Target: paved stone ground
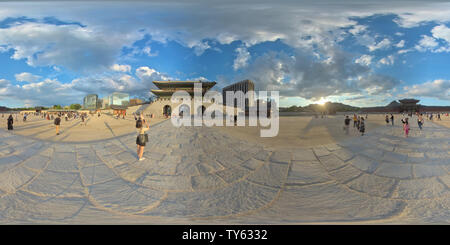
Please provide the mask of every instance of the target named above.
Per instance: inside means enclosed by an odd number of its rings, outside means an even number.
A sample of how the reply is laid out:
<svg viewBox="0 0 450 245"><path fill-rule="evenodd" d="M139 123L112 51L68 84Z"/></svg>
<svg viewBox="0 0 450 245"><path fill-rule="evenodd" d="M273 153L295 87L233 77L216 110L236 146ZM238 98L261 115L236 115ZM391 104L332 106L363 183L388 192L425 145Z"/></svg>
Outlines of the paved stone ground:
<svg viewBox="0 0 450 245"><path fill-rule="evenodd" d="M136 161L135 135L123 136L108 140L86 143L59 143L35 140L12 134L4 130L0 131L0 224L35 223L44 224L51 223L102 224L106 223L191 224L235 224L239 223L254 224L341 223L353 222L372 223L450 223L450 142L450 129L429 122L422 132L413 126L410 138L404 138L400 127L381 127L366 135L334 144L310 148L276 150L230 137L213 128L202 127L174 128L168 120L151 128L144 161Z"/></svg>

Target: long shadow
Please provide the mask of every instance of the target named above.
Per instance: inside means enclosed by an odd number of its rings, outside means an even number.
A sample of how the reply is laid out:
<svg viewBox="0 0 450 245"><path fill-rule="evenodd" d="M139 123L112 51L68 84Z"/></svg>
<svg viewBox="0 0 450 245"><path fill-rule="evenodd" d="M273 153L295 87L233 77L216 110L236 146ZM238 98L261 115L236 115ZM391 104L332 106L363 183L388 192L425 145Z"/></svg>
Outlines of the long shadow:
<svg viewBox="0 0 450 245"><path fill-rule="evenodd" d="M121 135L114 137L96 140L88 141L81 141L61 142L48 139L43 139L35 138L27 136L15 134L12 134L11 137L13 136L26 138L30 138L34 140L45 142L48 142L62 144L83 144L98 143L113 140L120 138L129 136L136 135L136 132L133 132L129 133ZM156 123L150 126L151 128L159 125L167 121L168 120L163 120L163 121ZM6 131L8 130L2 129L0 129L1 130Z"/></svg>
<svg viewBox="0 0 450 245"><path fill-rule="evenodd" d="M109 129L112 134L113 134L114 138L116 138L125 149L127 149L128 152L133 153L134 153L134 150L130 149L121 139L124 137L117 137L110 126L105 122L104 121L105 126ZM131 134L131 133L129 134L130 136ZM132 133L134 134L135 134L137 133Z"/></svg>
<svg viewBox="0 0 450 245"><path fill-rule="evenodd" d="M75 123L71 126L70 127L60 131L62 132L60 133L63 133L69 130L77 125L81 123L81 121L79 121ZM28 136L32 136L32 137L48 131L50 130L54 130L53 126L52 128L40 131L36 133L30 135ZM51 136L53 137L49 137L48 139L53 139L57 136Z"/></svg>
<svg viewBox="0 0 450 245"><path fill-rule="evenodd" d="M107 122L104 122L105 125L109 130L114 137L116 137L116 136L112 129Z"/></svg>

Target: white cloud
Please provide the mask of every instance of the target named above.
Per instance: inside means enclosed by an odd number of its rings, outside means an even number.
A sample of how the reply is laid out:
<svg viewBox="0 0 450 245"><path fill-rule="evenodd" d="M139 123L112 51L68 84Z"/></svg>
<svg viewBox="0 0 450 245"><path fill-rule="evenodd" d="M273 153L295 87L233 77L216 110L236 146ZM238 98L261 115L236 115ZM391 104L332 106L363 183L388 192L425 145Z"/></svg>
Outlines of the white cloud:
<svg viewBox="0 0 450 245"><path fill-rule="evenodd" d="M449 28L444 25L440 25L435 27L431 30L433 37L443 39L448 43L450 43L450 28Z"/></svg>
<svg viewBox="0 0 450 245"><path fill-rule="evenodd" d="M233 68L235 70L237 70L246 67L251 56L247 49L244 47L238 47L240 48L236 48L235 53L236 51L237 55L234 61Z"/></svg>
<svg viewBox="0 0 450 245"><path fill-rule="evenodd" d="M115 65L111 66L111 69L115 71L122 72L130 72L131 70L131 66L129 65L125 65L113 64Z"/></svg>
<svg viewBox="0 0 450 245"><path fill-rule="evenodd" d="M367 46L367 48L368 48L370 52L372 52L379 49L385 49L389 47L390 47L391 43L391 41L389 39L385 38L383 40L377 43L370 45Z"/></svg>
<svg viewBox="0 0 450 245"><path fill-rule="evenodd" d="M403 48L405 44L405 42L406 41L402 40L398 42L395 46L398 48Z"/></svg>
<svg viewBox="0 0 450 245"><path fill-rule="evenodd" d="M0 89L5 88L6 88L6 86L10 84L10 81L9 81L5 79L0 79Z"/></svg>
<svg viewBox="0 0 450 245"><path fill-rule="evenodd" d="M385 65L393 65L394 63L394 57L393 55L389 55L389 56L383 58L379 60L379 63Z"/></svg>
<svg viewBox="0 0 450 245"><path fill-rule="evenodd" d="M396 53L401 54L407 53L413 51L413 49L404 49L400 50Z"/></svg>
<svg viewBox="0 0 450 245"><path fill-rule="evenodd" d="M24 73L16 74L15 73L15 77L16 81L23 82L28 82L32 83L35 82L41 78L41 76L35 75L32 74L27 72L22 72Z"/></svg>
<svg viewBox="0 0 450 245"><path fill-rule="evenodd" d="M136 70L137 79L131 75L120 73L103 73L95 75L91 75L74 79L69 83L62 83L56 79L43 79L42 81L20 85L14 85L9 81L4 79L0 79L0 98L12 101L19 101L25 104L36 106L39 105L50 106L56 104L62 104L66 105L74 103L82 103L82 99L86 94L93 93L97 94L101 97L103 95L107 95L113 92L123 92L128 93L133 96L137 96L143 98L148 98L151 89L156 87L151 83L155 80L167 80L171 78L149 67L141 67ZM48 96L50 94L53 96Z"/></svg>
<svg viewBox="0 0 450 245"><path fill-rule="evenodd" d="M29 22L0 29L0 45L5 45L7 50L14 50L13 54L11 58L17 60L25 59L28 65L33 66L62 66L77 72L89 72L107 69L112 65L119 55L122 47L129 44L142 34L134 33L136 34L107 33L102 30L94 28L84 27L76 25L57 25Z"/></svg>
<svg viewBox="0 0 450 245"><path fill-rule="evenodd" d="M422 39L420 40L418 45L415 46L416 49L423 52L423 51L430 50L435 47L439 45L438 44L434 38L426 35L422 35Z"/></svg>
<svg viewBox="0 0 450 245"><path fill-rule="evenodd" d="M354 35L357 35L363 32L367 29L367 26L361 25L356 25L351 29L350 28L349 32Z"/></svg>
<svg viewBox="0 0 450 245"><path fill-rule="evenodd" d="M290 56L282 52L270 52L255 58L255 61L243 70L243 74L232 80L236 81L249 79L255 82L255 90L275 90L280 91L280 96L291 97L300 97L310 100L317 100L331 96L337 96L345 94L351 94L363 92L374 95L379 94L384 94L393 89L400 82L392 77L373 74L368 66L356 63L351 55L340 50L336 49L330 51L329 62L315 61L306 55L298 54Z"/></svg>
<svg viewBox="0 0 450 245"><path fill-rule="evenodd" d="M145 92L150 92L150 89L155 89L156 87L153 83L153 81L161 81L172 80L174 79L170 76L166 74L164 74L149 67L144 66L136 69L135 74L141 81L143 85L148 91Z"/></svg>
<svg viewBox="0 0 450 245"><path fill-rule="evenodd" d="M355 60L355 64L356 63L368 66L372 63L372 58L373 60L374 56L368 55L362 55L362 56Z"/></svg>
<svg viewBox="0 0 450 245"><path fill-rule="evenodd" d="M194 48L194 53L198 56L200 56L208 49L212 47L207 43L209 42L195 42L188 44L189 49L190 48Z"/></svg>
<svg viewBox="0 0 450 245"><path fill-rule="evenodd" d="M142 51L143 53L150 57L153 57L158 55L158 52L154 53L151 52L151 47L149 46L147 46L143 48Z"/></svg>
<svg viewBox="0 0 450 245"><path fill-rule="evenodd" d="M0 97L5 98L9 100L22 102L24 105L35 106L39 105L48 106L59 104L81 103L82 99L85 94L81 92L72 89L70 84L62 84L56 79L46 79L41 82L29 83L22 85L14 85L4 79L3 83L0 79Z"/></svg>
<svg viewBox="0 0 450 245"><path fill-rule="evenodd" d="M410 97L427 97L434 98L442 100L450 101L450 80L438 79L433 81L429 81L422 84L416 84L411 86L407 86L403 87L404 93L399 96Z"/></svg>

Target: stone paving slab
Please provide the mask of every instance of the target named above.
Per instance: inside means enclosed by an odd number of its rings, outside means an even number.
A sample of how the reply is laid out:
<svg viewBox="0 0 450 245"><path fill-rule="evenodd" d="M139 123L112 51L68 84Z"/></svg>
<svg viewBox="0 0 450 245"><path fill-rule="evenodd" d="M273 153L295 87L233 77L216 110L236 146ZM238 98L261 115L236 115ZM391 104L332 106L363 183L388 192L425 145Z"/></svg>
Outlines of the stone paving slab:
<svg viewBox="0 0 450 245"><path fill-rule="evenodd" d="M53 155L51 160L47 168L48 170L57 171L70 172L77 171L78 169L77 159L76 154L75 152L55 152Z"/></svg>
<svg viewBox="0 0 450 245"><path fill-rule="evenodd" d="M0 199L0 209L3 215L11 219L17 220L21 223L41 223L45 221L64 221L73 217L80 211L87 202L87 199L72 197L74 198L50 198L37 196L24 192L21 191L4 197ZM14 207L16 208L9 208Z"/></svg>
<svg viewBox="0 0 450 245"><path fill-rule="evenodd" d="M291 160L291 154L290 152L282 151L276 151L271 155L270 160L271 162L283 164L289 164Z"/></svg>
<svg viewBox="0 0 450 245"><path fill-rule="evenodd" d="M111 181L89 187L89 192L96 205L108 209L125 213L134 213L145 210L147 207L157 203L164 194L164 193L159 191L141 188L137 188L125 183L122 180L116 179Z"/></svg>
<svg viewBox="0 0 450 245"><path fill-rule="evenodd" d="M146 173L146 170L141 169L133 166L129 164L125 164L114 167L114 170L120 177L130 182L137 182L135 181Z"/></svg>
<svg viewBox="0 0 450 245"><path fill-rule="evenodd" d="M231 168L215 172L215 174L227 183L233 183L242 179L242 178L250 173L250 170L240 167L233 167Z"/></svg>
<svg viewBox="0 0 450 245"><path fill-rule="evenodd" d="M340 168L346 165L347 163L337 157L338 156L332 155L325 155L327 156L323 156L319 157L320 162L322 163L326 170L330 171L333 170Z"/></svg>
<svg viewBox="0 0 450 245"><path fill-rule="evenodd" d="M438 197L442 195L449 194L448 190L435 178L424 178L426 179L405 180L401 180L398 185L392 197L394 198L409 199L415 199L434 198Z"/></svg>
<svg viewBox="0 0 450 245"><path fill-rule="evenodd" d="M159 190L176 191L192 191L192 184L191 177L189 176L170 176L152 175L148 175L143 179L142 184L143 185L150 188Z"/></svg>
<svg viewBox="0 0 450 245"><path fill-rule="evenodd" d="M273 220L279 217L283 217L283 222L293 222L294 224L298 222L340 222L345 221L386 219L395 215L404 209L404 203L400 201L380 198L363 196L355 192L349 191L330 182L329 184L315 185L299 187L295 186L289 187L285 190L278 201L274 203L271 207L259 213L259 215L267 216ZM251 221L252 216L244 216L243 220ZM300 209L301 216L296 214Z"/></svg>
<svg viewBox="0 0 450 245"><path fill-rule="evenodd" d="M372 173L378 168L379 164L379 162L368 158L363 156L358 156L360 155L357 156L348 162L351 164L355 167L365 172Z"/></svg>
<svg viewBox="0 0 450 245"><path fill-rule="evenodd" d="M333 152L332 154L336 155L338 158L344 161L347 161L353 158L355 154L350 151L346 149L341 149L343 148L339 149Z"/></svg>
<svg viewBox="0 0 450 245"><path fill-rule="evenodd" d="M14 192L23 185L32 179L36 174L37 173L24 167L17 167L0 173L0 190L4 191L5 192Z"/></svg>
<svg viewBox="0 0 450 245"><path fill-rule="evenodd" d="M362 174L362 175L354 179L347 184L348 187L355 190L366 193L372 196L384 197L388 197L393 190L396 182L393 178L382 177L378 176L369 174Z"/></svg>
<svg viewBox="0 0 450 245"><path fill-rule="evenodd" d="M227 184L226 183L223 179L218 176L214 174L207 174L209 175L205 175L193 176L191 177L192 189L193 187L194 191L198 190L207 189L214 189L218 188L223 187Z"/></svg>
<svg viewBox="0 0 450 245"><path fill-rule="evenodd" d="M447 188L450 189L450 175L447 174L447 175L440 176L439 179L444 185L446 185Z"/></svg>
<svg viewBox="0 0 450 245"><path fill-rule="evenodd" d="M279 190L246 182L239 182L227 188L211 191L193 192L169 193L167 198L162 201L160 205L146 213L144 215L159 216L197 217L222 216L236 214L261 208L269 204L275 197ZM243 195L248 196L253 198L239 198Z"/></svg>
<svg viewBox="0 0 450 245"><path fill-rule="evenodd" d="M292 160L299 161L313 161L317 160L317 159L314 153L311 149L296 149L292 154Z"/></svg>
<svg viewBox="0 0 450 245"><path fill-rule="evenodd" d="M256 183L262 185L276 188L280 188L283 184L286 177L289 166L284 164L283 165L279 164L270 163L266 163L256 170L247 178L249 182Z"/></svg>
<svg viewBox="0 0 450 245"><path fill-rule="evenodd" d="M258 168L264 163L263 161L252 158L253 159L250 159L244 162L239 166L241 166L250 170L254 170Z"/></svg>
<svg viewBox="0 0 450 245"><path fill-rule="evenodd" d="M82 186L81 181L78 174L74 173L60 172L48 171L44 171L31 183L26 187L26 190L46 196L73 196L80 197L84 196L84 189Z"/></svg>
<svg viewBox="0 0 450 245"><path fill-rule="evenodd" d="M362 137L353 137L341 142L309 148L278 149L252 143L233 137L213 128L185 127L174 129L169 122L159 124L150 133L152 140L145 148L144 161L137 161L135 135L122 136L111 139L80 143L59 143L29 139L0 130L0 212L0 222L13 224L20 223L64 224L73 223L171 223L213 223L228 222L261 224L266 223L280 224L310 222L410 222L414 221L428 223L439 222L448 223L450 216L448 205L450 199L449 188L450 153L448 139L450 134L448 129L428 123L427 134L412 133L409 139L404 138L400 127L395 129L382 127L372 130Z"/></svg>
<svg viewBox="0 0 450 245"><path fill-rule="evenodd" d="M446 169L445 169L441 166L438 165L426 166L418 164L412 165L413 167L413 173L416 178L420 178L429 177L446 175L447 173Z"/></svg>
<svg viewBox="0 0 450 245"><path fill-rule="evenodd" d="M404 164L388 163L384 162L386 163L382 163L376 171L375 174L379 176L389 177L394 178L405 179L412 178L412 165L410 164Z"/></svg>
<svg viewBox="0 0 450 245"><path fill-rule="evenodd" d="M353 179L357 178L358 176L362 175L362 172L356 168L350 165L347 165L342 168L336 169L338 170L331 171L328 173L332 176L339 182L341 183L345 183L350 181Z"/></svg>
<svg viewBox="0 0 450 245"><path fill-rule="evenodd" d="M304 184L302 185L310 184L326 182L331 180L330 176L324 170L323 165L322 167L318 161L311 161L307 162L303 161L294 161L289 172L286 182L288 184Z"/></svg>

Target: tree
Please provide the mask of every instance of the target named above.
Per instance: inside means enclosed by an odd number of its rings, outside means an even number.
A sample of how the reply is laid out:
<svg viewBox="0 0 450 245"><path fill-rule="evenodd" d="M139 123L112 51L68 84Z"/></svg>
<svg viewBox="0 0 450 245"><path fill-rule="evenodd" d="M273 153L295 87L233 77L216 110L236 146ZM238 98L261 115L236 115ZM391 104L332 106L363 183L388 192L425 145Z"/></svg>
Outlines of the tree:
<svg viewBox="0 0 450 245"><path fill-rule="evenodd" d="M55 105L54 104L53 109L62 109L61 105Z"/></svg>
<svg viewBox="0 0 450 245"><path fill-rule="evenodd" d="M82 106L79 104L71 104L70 107L70 109L78 110L81 109Z"/></svg>

